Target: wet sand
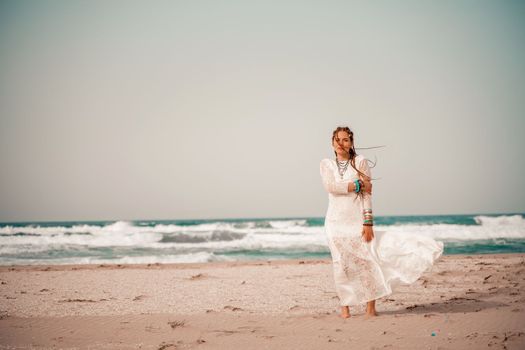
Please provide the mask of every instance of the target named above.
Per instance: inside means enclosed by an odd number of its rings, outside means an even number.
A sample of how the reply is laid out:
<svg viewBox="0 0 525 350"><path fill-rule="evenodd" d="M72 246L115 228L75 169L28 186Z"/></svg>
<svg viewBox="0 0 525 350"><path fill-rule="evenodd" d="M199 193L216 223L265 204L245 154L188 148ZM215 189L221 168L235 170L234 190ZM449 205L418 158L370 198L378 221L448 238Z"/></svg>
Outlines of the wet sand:
<svg viewBox="0 0 525 350"><path fill-rule="evenodd" d="M333 283L332 267L330 259L207 263L197 264L10 266L0 266L0 349L37 349L54 348L87 349L228 349L235 347L250 349L349 349L525 349L525 299L522 291L525 284L525 254L496 254L492 255L461 255L443 256L417 282L376 301L377 317L367 319L364 314L365 305L350 309L352 317L346 319L340 318L340 307Z"/></svg>

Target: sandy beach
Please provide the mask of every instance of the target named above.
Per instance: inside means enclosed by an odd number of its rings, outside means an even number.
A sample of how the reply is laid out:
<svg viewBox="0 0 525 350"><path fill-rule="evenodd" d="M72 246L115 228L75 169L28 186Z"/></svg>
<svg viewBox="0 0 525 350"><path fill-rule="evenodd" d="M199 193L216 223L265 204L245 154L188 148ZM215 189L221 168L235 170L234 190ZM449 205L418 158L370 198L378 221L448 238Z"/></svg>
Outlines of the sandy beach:
<svg viewBox="0 0 525 350"><path fill-rule="evenodd" d="M341 319L338 299L334 289L331 259L303 260L131 265L6 266L0 267L0 349L230 349L234 347L249 349L434 349L525 349L525 300L522 290L525 283L525 254L498 254L494 255L458 255L444 256L415 283L377 301L378 316L370 319L364 316L364 305L351 309L352 318Z"/></svg>

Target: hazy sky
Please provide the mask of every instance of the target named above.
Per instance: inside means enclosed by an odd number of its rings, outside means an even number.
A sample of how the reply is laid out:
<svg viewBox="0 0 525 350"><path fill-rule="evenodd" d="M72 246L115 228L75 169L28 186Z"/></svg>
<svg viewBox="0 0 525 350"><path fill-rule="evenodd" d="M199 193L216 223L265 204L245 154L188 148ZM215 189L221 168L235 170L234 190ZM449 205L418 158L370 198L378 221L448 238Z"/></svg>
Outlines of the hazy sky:
<svg viewBox="0 0 525 350"><path fill-rule="evenodd" d="M387 146L360 152L378 163L373 170L375 215L447 214L525 212L525 1L203 1L0 1L0 221L152 219L325 216L328 197L322 186L319 171L320 159L334 156L330 143L332 130L339 125L349 125L355 133L356 147Z"/></svg>

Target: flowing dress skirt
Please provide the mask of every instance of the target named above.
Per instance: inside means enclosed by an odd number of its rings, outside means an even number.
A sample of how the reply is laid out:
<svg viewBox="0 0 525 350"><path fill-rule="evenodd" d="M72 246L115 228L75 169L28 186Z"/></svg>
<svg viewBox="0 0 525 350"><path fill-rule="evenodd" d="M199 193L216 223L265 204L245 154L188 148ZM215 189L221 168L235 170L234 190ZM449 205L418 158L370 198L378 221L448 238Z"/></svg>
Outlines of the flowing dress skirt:
<svg viewBox="0 0 525 350"><path fill-rule="evenodd" d="M335 286L341 305L357 305L392 294L399 286L412 284L424 273L430 270L437 259L442 256L444 247L443 243L426 236L414 234L374 230L374 238L369 242L365 242L361 235L344 236L338 235L328 235L328 241L332 257ZM326 232L330 232L330 226L327 222Z"/></svg>

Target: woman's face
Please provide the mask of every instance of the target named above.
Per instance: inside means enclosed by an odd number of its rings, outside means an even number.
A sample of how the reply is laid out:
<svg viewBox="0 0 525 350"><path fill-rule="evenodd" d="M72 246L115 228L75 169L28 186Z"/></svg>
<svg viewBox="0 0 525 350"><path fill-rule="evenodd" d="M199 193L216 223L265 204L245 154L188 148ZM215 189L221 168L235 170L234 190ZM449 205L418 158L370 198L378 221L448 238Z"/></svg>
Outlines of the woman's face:
<svg viewBox="0 0 525 350"><path fill-rule="evenodd" d="M333 145L334 150L337 154L339 156L346 158L348 157L350 148L352 147L352 143L350 139L349 134L345 131L338 131L333 141Z"/></svg>

